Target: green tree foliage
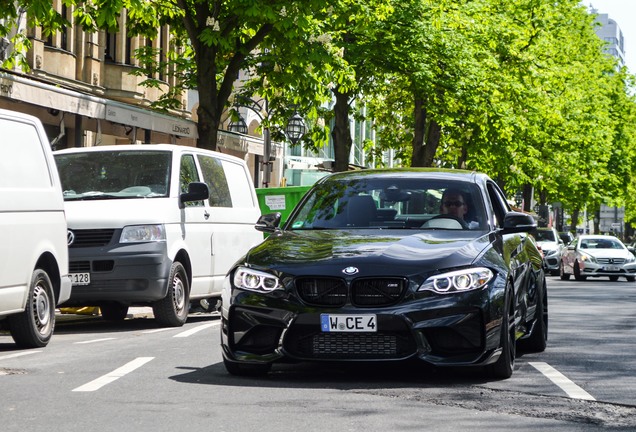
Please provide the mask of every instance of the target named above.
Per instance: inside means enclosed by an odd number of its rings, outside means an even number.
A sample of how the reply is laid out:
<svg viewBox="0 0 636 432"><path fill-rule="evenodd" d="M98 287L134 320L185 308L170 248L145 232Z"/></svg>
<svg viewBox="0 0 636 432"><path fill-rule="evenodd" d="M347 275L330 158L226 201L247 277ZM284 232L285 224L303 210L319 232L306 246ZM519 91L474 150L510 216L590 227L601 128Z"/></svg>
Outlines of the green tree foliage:
<svg viewBox="0 0 636 432"><path fill-rule="evenodd" d="M315 149L333 137L337 170L347 169L352 141L348 119L366 105L368 118L373 120L378 143L369 149L370 160L380 165L382 152L391 148L404 165L456 167L484 171L498 180L510 195L520 190L533 191L540 204L560 201L568 214L593 213L603 203L626 205L628 217L636 221L636 205L628 199L636 193L636 109L634 77L619 69L611 57L603 53L603 42L594 34L594 18L578 0L294 0L117 0L90 2L63 0L74 7L74 20L86 29L117 29L123 13L128 32L153 37L160 25L168 26L174 38L169 54L158 64L156 52L144 47L137 54L143 66L137 71L141 76L158 69L174 74L183 87L175 87L160 100L162 108L179 107L179 93L188 88L199 89L199 146L214 149L223 113L242 97L261 97L269 103L264 122L280 140L289 115L299 110L309 122L310 128L301 143ZM5 20L0 25L0 36L9 35L16 47L28 48L29 40L10 31L23 18L29 26L41 25L46 36L66 23L43 0L0 1ZM22 62L20 51L4 65ZM250 72L236 88L239 71ZM161 83L148 79L145 84L157 86ZM334 119L333 131L326 125Z"/></svg>

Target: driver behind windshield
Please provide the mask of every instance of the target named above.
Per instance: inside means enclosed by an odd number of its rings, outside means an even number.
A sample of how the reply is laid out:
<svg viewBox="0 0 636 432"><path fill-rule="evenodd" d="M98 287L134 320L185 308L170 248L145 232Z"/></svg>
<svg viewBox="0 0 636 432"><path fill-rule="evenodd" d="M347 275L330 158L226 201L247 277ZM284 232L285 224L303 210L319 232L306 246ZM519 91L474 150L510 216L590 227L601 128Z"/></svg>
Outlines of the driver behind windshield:
<svg viewBox="0 0 636 432"><path fill-rule="evenodd" d="M462 191L455 189L446 189L443 194L440 206L440 213L454 217L466 223L470 229L478 228L478 222L465 220L467 214L469 210L467 201L465 195Z"/></svg>

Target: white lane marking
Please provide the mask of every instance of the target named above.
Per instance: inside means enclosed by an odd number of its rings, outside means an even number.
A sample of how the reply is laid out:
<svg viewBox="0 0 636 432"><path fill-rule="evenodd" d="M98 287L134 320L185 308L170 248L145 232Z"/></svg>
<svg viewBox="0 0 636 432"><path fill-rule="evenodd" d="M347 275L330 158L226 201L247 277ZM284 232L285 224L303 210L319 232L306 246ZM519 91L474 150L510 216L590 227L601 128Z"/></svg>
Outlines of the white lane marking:
<svg viewBox="0 0 636 432"><path fill-rule="evenodd" d="M97 339L84 341L74 342L74 344L87 344L105 341L117 339L115 338L100 338L102 339Z"/></svg>
<svg viewBox="0 0 636 432"><path fill-rule="evenodd" d="M569 397L578 399L591 400L597 400L588 393L551 366L543 362L529 362L529 364L535 368L563 390Z"/></svg>
<svg viewBox="0 0 636 432"><path fill-rule="evenodd" d="M213 322L215 323L210 323L198 326L191 329L175 335L172 337L187 337L192 335L198 332L206 329L220 324L220 322Z"/></svg>
<svg viewBox="0 0 636 432"><path fill-rule="evenodd" d="M149 334L154 333L161 332L169 330L173 330L173 328L171 327L167 327L165 328L161 328L145 331L141 333L145 334Z"/></svg>
<svg viewBox="0 0 636 432"><path fill-rule="evenodd" d="M23 356L33 354L43 352L40 350L34 350L36 351L21 352L7 355L1 356L0 355L0 360L9 359Z"/></svg>
<svg viewBox="0 0 636 432"><path fill-rule="evenodd" d="M82 392L86 392L95 391L108 384L113 382L147 363L148 362L154 359L154 357L139 357L119 368L88 383L74 389L71 391Z"/></svg>

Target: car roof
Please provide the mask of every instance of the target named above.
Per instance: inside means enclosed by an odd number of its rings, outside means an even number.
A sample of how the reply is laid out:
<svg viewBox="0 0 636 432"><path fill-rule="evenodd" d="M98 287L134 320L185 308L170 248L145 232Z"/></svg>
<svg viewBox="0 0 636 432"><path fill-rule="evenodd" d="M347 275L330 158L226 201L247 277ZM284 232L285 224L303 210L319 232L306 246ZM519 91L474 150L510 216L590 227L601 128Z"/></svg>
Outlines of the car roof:
<svg viewBox="0 0 636 432"><path fill-rule="evenodd" d="M476 183L490 178L486 174L473 171L454 169L420 168L381 168L377 169L367 169L334 173L322 178L319 182L332 181L336 181L342 179L362 179L368 177L378 178L382 177L401 178L416 177L421 178L447 180L458 180L467 182Z"/></svg>

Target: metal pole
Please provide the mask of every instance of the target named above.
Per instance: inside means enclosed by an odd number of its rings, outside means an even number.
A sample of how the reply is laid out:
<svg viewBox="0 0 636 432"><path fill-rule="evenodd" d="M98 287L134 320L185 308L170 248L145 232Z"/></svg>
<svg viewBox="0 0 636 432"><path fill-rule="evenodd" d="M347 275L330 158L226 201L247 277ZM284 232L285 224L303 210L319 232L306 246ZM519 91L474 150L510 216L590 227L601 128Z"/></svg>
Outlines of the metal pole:
<svg viewBox="0 0 636 432"><path fill-rule="evenodd" d="M263 174L263 187L267 188L270 182L271 176L271 139L270 132L269 128L264 128L263 132L264 146Z"/></svg>

